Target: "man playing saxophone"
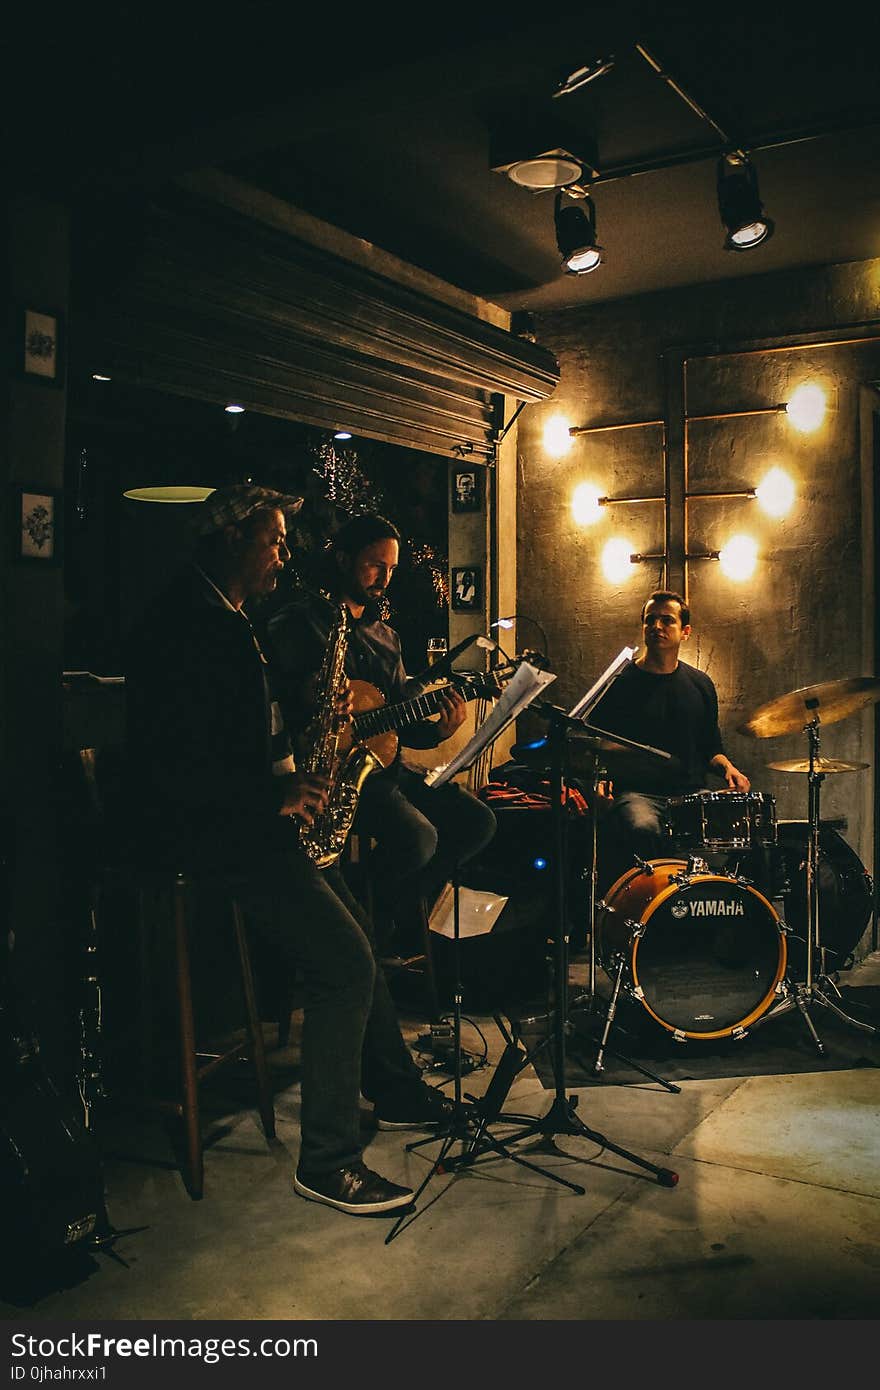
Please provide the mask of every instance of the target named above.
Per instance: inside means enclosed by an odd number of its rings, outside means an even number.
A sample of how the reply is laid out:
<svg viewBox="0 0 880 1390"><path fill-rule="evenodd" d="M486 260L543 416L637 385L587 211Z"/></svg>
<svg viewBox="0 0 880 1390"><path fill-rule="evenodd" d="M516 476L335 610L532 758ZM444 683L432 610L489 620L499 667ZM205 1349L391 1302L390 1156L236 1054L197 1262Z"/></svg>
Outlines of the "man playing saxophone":
<svg viewBox="0 0 880 1390"><path fill-rule="evenodd" d="M363 1161L360 1133L360 1095L373 1099L380 1127L409 1128L444 1122L451 1103L423 1080L403 1040L384 978L375 966L367 922L335 868L321 873L299 843L299 827L311 825L327 803L327 780L321 774L297 772L271 684L271 671L246 613L245 604L272 592L287 559L286 519L303 501L247 483L216 489L198 509L195 560L154 603L130 636L126 675L129 756L138 781L136 841L147 862L204 873L232 874L250 929L270 942L291 971L300 968L304 981L301 1149L293 1186L303 1196L357 1216L397 1211L411 1203L412 1192L372 1172ZM346 718L351 700L343 686L333 692L335 716Z"/></svg>

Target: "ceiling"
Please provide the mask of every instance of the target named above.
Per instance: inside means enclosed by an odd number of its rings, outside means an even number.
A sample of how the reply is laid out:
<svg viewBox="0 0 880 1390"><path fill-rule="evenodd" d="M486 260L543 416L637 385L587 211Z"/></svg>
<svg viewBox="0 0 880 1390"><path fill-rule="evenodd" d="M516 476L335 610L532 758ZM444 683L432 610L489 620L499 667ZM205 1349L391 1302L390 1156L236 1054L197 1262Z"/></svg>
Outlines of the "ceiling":
<svg viewBox="0 0 880 1390"><path fill-rule="evenodd" d="M876 8L837 3L815 29L800 7L783 4L723 10L717 4L595 7L558 5L539 23L534 8L517 20L500 7L449 8L416 39L412 6L343 18L337 11L291 22L289 6L255 0L233 25L214 22L169 30L156 10L90 8L89 33L75 14L42 67L40 100L20 77L29 118L19 125L17 181L87 200L96 188L152 190L177 174L208 166L220 167L460 287L512 309L542 311L788 268L880 256L880 96L876 73L880 20ZM532 193L490 168L501 145L527 150L529 138L543 149L562 146L589 159L599 172L592 189L606 262L590 276L563 275L553 233L553 192ZM723 140L639 54L636 43L648 50L737 147L751 152L775 236L747 253L726 252L716 204L715 165ZM616 58L611 71L569 96L552 98L563 77L600 55ZM652 162L670 166L628 175L623 169Z"/></svg>

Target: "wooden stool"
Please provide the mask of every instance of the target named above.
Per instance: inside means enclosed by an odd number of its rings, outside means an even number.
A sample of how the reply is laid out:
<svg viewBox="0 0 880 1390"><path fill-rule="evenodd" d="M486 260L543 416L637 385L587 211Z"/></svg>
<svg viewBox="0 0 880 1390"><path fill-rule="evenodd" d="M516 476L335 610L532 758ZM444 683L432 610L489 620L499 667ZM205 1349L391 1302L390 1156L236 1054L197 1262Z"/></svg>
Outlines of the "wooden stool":
<svg viewBox="0 0 880 1390"><path fill-rule="evenodd" d="M211 1055L198 1051L193 1008L191 960L195 894L200 879L173 870L147 871L117 859L108 847L105 799L100 777L98 749L79 749L79 761L88 797L87 813L91 819L90 909L96 928L101 918L107 889L113 878L135 888L137 899L137 939L140 986L139 1023L142 1082L140 1102L180 1118L184 1126L185 1152L182 1173L189 1194L195 1201L203 1196L204 1170L199 1105L199 1085L224 1065L241 1057L250 1046L256 1078L258 1107L267 1140L275 1137L274 1107L256 998L247 934L233 879L210 878L211 889L219 887L228 901L236 947L247 1022L247 1037L220 1054ZM174 943L175 985L179 1042L180 1094L172 1099L153 1095L153 1033L151 1008L152 934L147 902L150 897L170 904Z"/></svg>
<svg viewBox="0 0 880 1390"><path fill-rule="evenodd" d="M193 1006L191 960L193 909L199 881L182 873L155 874L139 873L137 879L142 998L141 1019L141 1039L145 1100L156 1108L179 1117L183 1122L186 1144L183 1177L189 1193L197 1201L203 1194L203 1149L200 1120L199 1085L225 1065L241 1057L250 1047L256 1078L258 1107L267 1141L275 1137L274 1106L257 1003L248 941L241 909L232 883L219 885L228 896L247 1021L247 1037L219 1054L206 1054L197 1047ZM158 892L160 897L170 893L172 901L179 1037L180 1097L168 1099L151 1095L153 1031L149 1014L150 923L145 904L148 894Z"/></svg>

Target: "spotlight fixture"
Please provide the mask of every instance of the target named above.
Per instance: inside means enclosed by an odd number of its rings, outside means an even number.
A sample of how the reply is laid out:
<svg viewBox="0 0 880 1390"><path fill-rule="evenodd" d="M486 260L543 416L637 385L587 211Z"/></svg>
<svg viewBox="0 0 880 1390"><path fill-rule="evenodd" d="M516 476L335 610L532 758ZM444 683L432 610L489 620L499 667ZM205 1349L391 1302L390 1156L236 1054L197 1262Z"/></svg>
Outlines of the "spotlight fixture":
<svg viewBox="0 0 880 1390"><path fill-rule="evenodd" d="M554 98L571 94L607 73L614 65L615 59L613 54L606 57L599 57L568 74L552 94Z"/></svg>
<svg viewBox="0 0 880 1390"><path fill-rule="evenodd" d="M224 408L225 413L236 415L245 413L245 407L236 403L229 403Z"/></svg>
<svg viewBox="0 0 880 1390"><path fill-rule="evenodd" d="M109 382L113 379L108 375L96 372L91 374L91 379L98 382Z"/></svg>
<svg viewBox="0 0 880 1390"><path fill-rule="evenodd" d="M563 195L561 191L556 194L555 207L555 222L557 245L563 258L562 266L566 273L581 275L595 270L604 260L604 250L596 241L596 213L592 198L588 194L579 200L577 205L563 206Z"/></svg>
<svg viewBox="0 0 880 1390"><path fill-rule="evenodd" d="M717 167L717 186L719 213L727 231L725 250L744 251L761 244L772 236L775 224L766 214L761 203L756 172L749 159L740 153L722 155Z"/></svg>
<svg viewBox="0 0 880 1390"><path fill-rule="evenodd" d="M352 438L351 432L344 430L337 430L333 435L333 440L344 441Z"/></svg>

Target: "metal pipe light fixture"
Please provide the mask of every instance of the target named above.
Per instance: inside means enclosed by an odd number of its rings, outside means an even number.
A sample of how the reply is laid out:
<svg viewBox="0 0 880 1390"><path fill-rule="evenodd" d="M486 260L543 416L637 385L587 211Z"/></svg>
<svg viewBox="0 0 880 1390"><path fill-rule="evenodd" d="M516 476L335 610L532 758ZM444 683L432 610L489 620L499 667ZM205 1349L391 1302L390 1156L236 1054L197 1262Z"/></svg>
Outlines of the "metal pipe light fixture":
<svg viewBox="0 0 880 1390"><path fill-rule="evenodd" d="M719 213L727 232L724 247L729 250L744 251L760 245L772 236L775 224L765 213L760 197L755 169L746 156L738 152L723 155L717 163L717 186Z"/></svg>
<svg viewBox="0 0 880 1390"><path fill-rule="evenodd" d="M604 258L604 249L597 243L595 206L591 197L587 194L578 199L578 203L565 206L563 202L564 190L560 190L556 195L555 206L555 224L558 249L563 258L562 266L566 273L579 275L588 273L598 268Z"/></svg>

